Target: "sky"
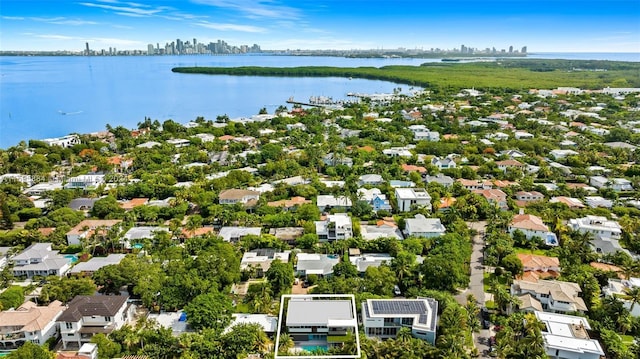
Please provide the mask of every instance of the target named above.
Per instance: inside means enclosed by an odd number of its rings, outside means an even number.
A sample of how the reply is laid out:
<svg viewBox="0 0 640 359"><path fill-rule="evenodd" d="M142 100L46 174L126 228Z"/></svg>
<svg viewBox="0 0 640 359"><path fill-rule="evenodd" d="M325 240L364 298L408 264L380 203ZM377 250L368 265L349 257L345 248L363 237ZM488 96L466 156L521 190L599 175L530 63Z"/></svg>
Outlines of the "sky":
<svg viewBox="0 0 640 359"><path fill-rule="evenodd" d="M0 50L83 50L86 42L95 50L114 47L119 50L146 49L148 43L164 45L178 39L208 43L222 39L232 46L259 44L263 49L404 49L459 48L463 43L466 47L507 49L512 45L516 50L526 45L529 52L640 52L640 0L363 0L57 0L0 0Z"/></svg>

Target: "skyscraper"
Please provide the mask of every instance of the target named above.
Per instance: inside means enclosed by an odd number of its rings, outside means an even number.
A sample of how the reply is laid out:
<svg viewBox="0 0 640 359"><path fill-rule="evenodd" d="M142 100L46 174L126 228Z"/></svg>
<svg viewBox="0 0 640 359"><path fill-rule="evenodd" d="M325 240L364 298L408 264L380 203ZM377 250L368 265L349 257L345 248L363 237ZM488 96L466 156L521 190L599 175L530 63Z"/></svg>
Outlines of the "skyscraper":
<svg viewBox="0 0 640 359"><path fill-rule="evenodd" d="M85 54L87 56L91 55L90 54L90 51L89 44L87 41L85 44L86 45Z"/></svg>

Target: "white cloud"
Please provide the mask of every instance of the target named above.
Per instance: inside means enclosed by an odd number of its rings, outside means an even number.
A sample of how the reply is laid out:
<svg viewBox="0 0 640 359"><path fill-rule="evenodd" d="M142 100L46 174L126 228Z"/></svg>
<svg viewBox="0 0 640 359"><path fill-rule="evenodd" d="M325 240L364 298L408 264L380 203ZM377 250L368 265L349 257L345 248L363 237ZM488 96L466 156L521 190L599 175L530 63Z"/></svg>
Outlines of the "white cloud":
<svg viewBox="0 0 640 359"><path fill-rule="evenodd" d="M167 7L149 8L146 6L140 6L143 4L129 3L125 3L130 6L120 6L120 3L113 3L119 5L110 5L94 3L82 2L78 4L85 6L99 8L116 12L116 14L131 16L152 16L162 12L164 10L170 9Z"/></svg>
<svg viewBox="0 0 640 359"><path fill-rule="evenodd" d="M301 13L299 9L277 3L279 2L269 0L191 0L195 3L233 10L238 12L249 18L293 19L297 19L301 17Z"/></svg>
<svg viewBox="0 0 640 359"><path fill-rule="evenodd" d="M36 34L35 37L52 40L80 40L80 38L78 37L54 34Z"/></svg>
<svg viewBox="0 0 640 359"><path fill-rule="evenodd" d="M98 24L97 22L84 20L72 19L67 19L63 20L49 21L49 23L61 25L79 26L86 25L94 25Z"/></svg>
<svg viewBox="0 0 640 359"><path fill-rule="evenodd" d="M25 17L13 16L0 16L1 19L8 20L25 20Z"/></svg>
<svg viewBox="0 0 640 359"><path fill-rule="evenodd" d="M265 28L258 27L250 25L242 25L226 23L215 23L202 21L200 22L195 24L195 25L211 29L222 31L235 31L242 32L257 33L266 32Z"/></svg>

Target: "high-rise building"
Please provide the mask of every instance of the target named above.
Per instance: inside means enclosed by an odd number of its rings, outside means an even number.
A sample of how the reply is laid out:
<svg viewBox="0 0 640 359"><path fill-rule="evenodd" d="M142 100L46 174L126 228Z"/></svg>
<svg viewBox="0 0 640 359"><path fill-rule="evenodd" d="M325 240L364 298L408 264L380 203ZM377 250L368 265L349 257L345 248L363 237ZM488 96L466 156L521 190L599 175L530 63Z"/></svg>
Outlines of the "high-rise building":
<svg viewBox="0 0 640 359"><path fill-rule="evenodd" d="M509 53L513 53L513 46L510 46L509 49Z"/></svg>
<svg viewBox="0 0 640 359"><path fill-rule="evenodd" d="M521 50L521 53L525 53L526 55L527 51L527 46L523 46Z"/></svg>
<svg viewBox="0 0 640 359"><path fill-rule="evenodd" d="M87 43L86 41L85 46L86 44L85 55L89 56L90 54L90 49L88 41Z"/></svg>
<svg viewBox="0 0 640 359"><path fill-rule="evenodd" d="M147 55L153 55L155 54L155 50L153 44L148 44Z"/></svg>

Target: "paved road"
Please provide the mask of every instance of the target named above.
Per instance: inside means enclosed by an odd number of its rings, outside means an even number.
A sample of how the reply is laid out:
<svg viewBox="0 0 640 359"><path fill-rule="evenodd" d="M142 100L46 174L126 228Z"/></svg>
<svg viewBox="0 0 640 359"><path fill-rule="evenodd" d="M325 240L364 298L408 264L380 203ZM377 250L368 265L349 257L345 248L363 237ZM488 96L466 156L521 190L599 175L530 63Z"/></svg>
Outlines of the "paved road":
<svg viewBox="0 0 640 359"><path fill-rule="evenodd" d="M467 295L473 294L477 301L479 306L483 308L485 301L485 295L483 281L484 267L482 263L484 243L483 237L485 232L486 222L467 222L468 227L476 230L478 234L473 237L473 246L470 265L471 269L469 287L455 297L460 304L465 305ZM481 329L479 333L474 333L474 342L477 349L481 356L484 351L489 349L488 343L489 337L494 335L492 331L488 329Z"/></svg>

